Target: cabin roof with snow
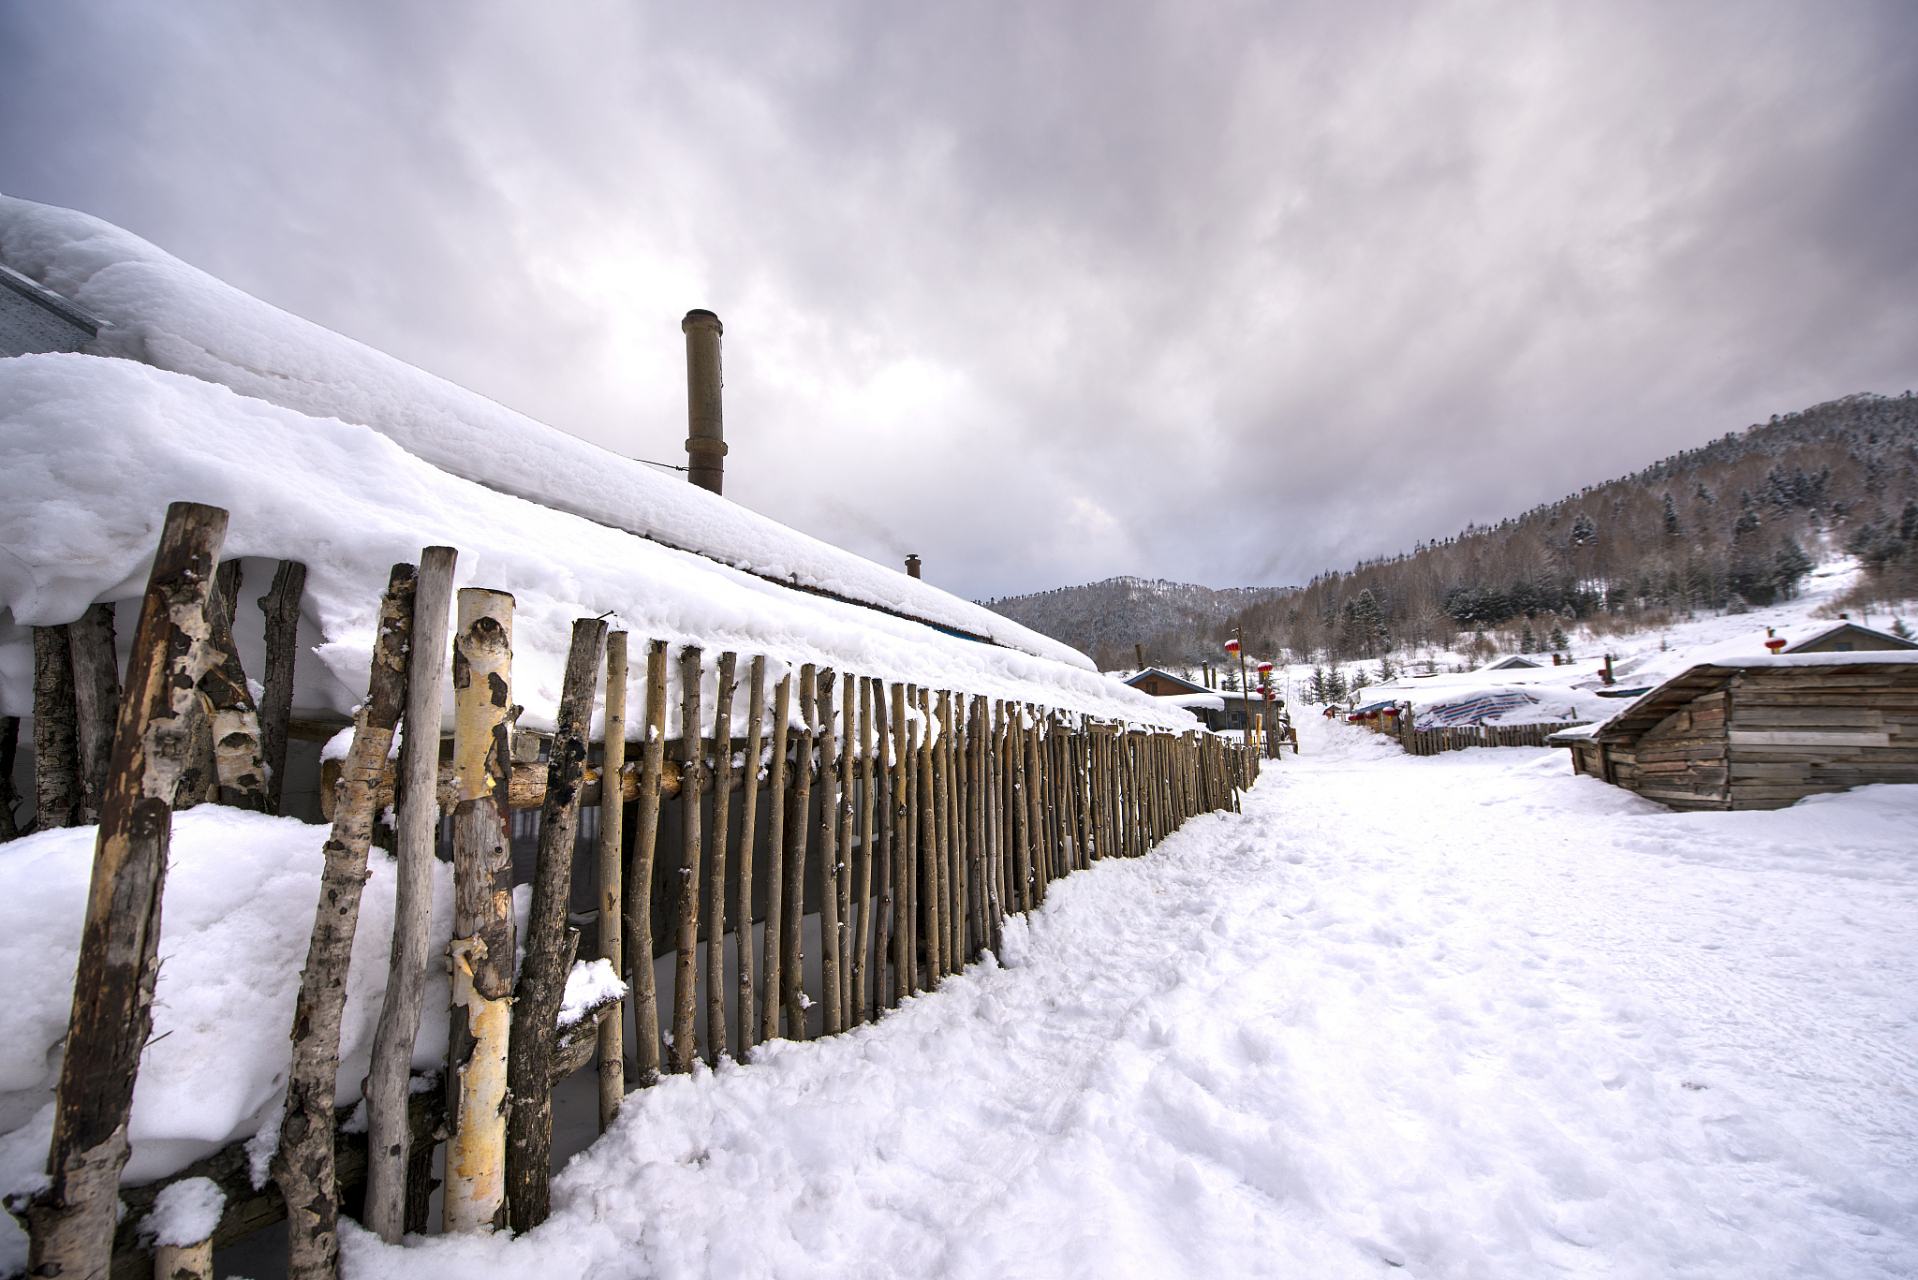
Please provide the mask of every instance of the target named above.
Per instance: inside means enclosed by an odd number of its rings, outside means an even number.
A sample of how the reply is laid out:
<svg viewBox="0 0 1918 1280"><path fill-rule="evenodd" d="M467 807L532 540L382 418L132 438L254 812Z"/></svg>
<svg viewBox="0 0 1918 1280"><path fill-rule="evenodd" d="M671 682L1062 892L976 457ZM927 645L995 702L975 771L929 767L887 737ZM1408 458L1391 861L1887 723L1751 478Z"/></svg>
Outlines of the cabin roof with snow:
<svg viewBox="0 0 1918 1280"><path fill-rule="evenodd" d="M1918 644L1890 633L1870 628L1845 620L1823 629L1811 636L1788 645L1781 650L1785 654L1918 650Z"/></svg>
<svg viewBox="0 0 1918 1280"><path fill-rule="evenodd" d="M1125 680L1125 684L1152 696L1161 698L1193 693L1209 693L1214 692L1197 683L1158 668L1148 668Z"/></svg>
<svg viewBox="0 0 1918 1280"><path fill-rule="evenodd" d="M514 593L515 698L526 707L525 728L543 729L555 711L571 618L607 614L632 635L823 666L1145 724L1178 726L1185 714L1101 674L1084 654L983 607L556 429L243 293L110 223L73 211L0 196L0 256L28 285L101 322L84 356L56 350L0 361L0 432L29 477L0 495L0 542L14 555L0 572L0 610L10 610L14 629L0 628L0 714L22 714L30 704L26 626L68 624L93 603L138 598L167 503L192 499L232 513L222 558L246 560L247 591L281 559L308 564L294 715L345 716L363 698L381 590L391 563L415 560L422 545L457 547L460 582Z"/></svg>
<svg viewBox="0 0 1918 1280"><path fill-rule="evenodd" d="M1537 669L1542 665L1523 656L1513 655L1501 661L1489 665L1480 669L1488 671L1518 669Z"/></svg>
<svg viewBox="0 0 1918 1280"><path fill-rule="evenodd" d="M76 351L96 337L102 323L88 312L22 274L0 264L0 359L35 353Z"/></svg>
<svg viewBox="0 0 1918 1280"><path fill-rule="evenodd" d="M1598 777L1679 809L1757 809L1782 807L1806 796L1874 783L1918 783L1918 651L1814 653L1699 663L1660 685L1595 728L1582 740L1567 737L1576 772Z"/></svg>

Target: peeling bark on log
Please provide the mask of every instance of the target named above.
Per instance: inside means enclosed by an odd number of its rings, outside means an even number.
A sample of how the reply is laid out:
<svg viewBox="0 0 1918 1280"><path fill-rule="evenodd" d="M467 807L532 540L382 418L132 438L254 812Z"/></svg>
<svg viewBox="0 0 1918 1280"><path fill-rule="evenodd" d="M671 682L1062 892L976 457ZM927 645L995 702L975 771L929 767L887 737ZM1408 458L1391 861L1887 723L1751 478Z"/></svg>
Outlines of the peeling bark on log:
<svg viewBox="0 0 1918 1280"><path fill-rule="evenodd" d="M339 1274L339 1258L333 1118L341 1023L351 951L365 882L374 815L374 790L405 704L407 647L411 636L416 575L413 565L394 565L380 609L367 701L361 708L345 764L333 828L326 843L319 900L293 1019L291 1061L279 1144L272 1169L289 1206L288 1280L331 1280Z"/></svg>
<svg viewBox="0 0 1918 1280"><path fill-rule="evenodd" d="M635 1054L638 1086L651 1087L660 1077L660 1040L652 926L652 888L656 851L666 723L666 642L656 640L649 642L646 671L646 719L633 855L628 867L625 883L625 941L635 1019Z"/></svg>
<svg viewBox="0 0 1918 1280"><path fill-rule="evenodd" d="M269 592L256 601L264 616L265 665L259 714L261 747L267 772L267 812L280 814L287 755L288 727L291 714L297 644L297 628L307 569L300 561L279 561Z"/></svg>
<svg viewBox="0 0 1918 1280"><path fill-rule="evenodd" d="M568 946L567 914L578 825L579 796L588 750L595 690L607 626L602 619L578 619L574 624L548 763L548 782L541 814L537 859L521 973L515 990L508 1067L510 1110L507 1129L506 1172L511 1227L524 1233L546 1220L549 1213L552 1124L550 1073L557 1033L557 1019L578 937L575 932Z"/></svg>
<svg viewBox="0 0 1918 1280"><path fill-rule="evenodd" d="M186 764L185 712L199 699L195 688L207 662L205 602L226 528L227 512L198 504L174 503L168 510L136 633L96 844L48 1162L49 1183L28 1206L29 1274L91 1280L108 1275L119 1201L118 1180L128 1154L126 1127L140 1056L151 1033L151 1015L172 797Z"/></svg>
<svg viewBox="0 0 1918 1280"><path fill-rule="evenodd" d="M620 787L607 788L600 803L600 823L596 854L600 956L610 963L616 976L624 973L623 936L624 798ZM618 778L623 768L626 742L627 632L619 631L607 636L603 768L608 776ZM599 1128L603 1134L611 1125L622 1104L625 1091L624 1066L624 1001L599 1023L597 1050L599 1077Z"/></svg>
<svg viewBox="0 0 1918 1280"><path fill-rule="evenodd" d="M267 810L267 770L262 750L258 712L232 637L232 619L242 581L242 562L237 559L222 564L216 578L216 593L209 603L210 640L218 652L217 664L201 679L201 690L207 701L219 802L259 813Z"/></svg>
<svg viewBox="0 0 1918 1280"><path fill-rule="evenodd" d="M32 631L34 662L33 693L34 704L33 725L34 765L36 809L33 831L43 831L73 826L83 821L85 801L76 729L75 697L68 626L33 626Z"/></svg>
<svg viewBox="0 0 1918 1280"><path fill-rule="evenodd" d="M505 1224L504 1159L507 1054L515 949L510 840L505 799L511 756L512 719L511 676L513 596L500 592L468 587L458 592L458 621L453 662L455 698L454 759L460 782L453 818L455 914L452 944L453 980L448 1109L453 1127L446 1158L444 1229L449 1233L482 1233Z"/></svg>
<svg viewBox="0 0 1918 1280"><path fill-rule="evenodd" d="M435 787L456 553L451 547L428 547L422 551L407 658L405 736L398 768L405 781L398 803L398 870L389 971L367 1079L362 1086L368 1109L368 1185L364 1215L366 1225L387 1243L398 1244L404 1232L409 1162L408 1108L411 1067L423 1003L429 956L433 872L439 805ZM277 809L277 786L269 794L270 807Z"/></svg>
<svg viewBox="0 0 1918 1280"><path fill-rule="evenodd" d="M115 644L115 606L111 603L96 603L68 628L73 672L78 750L88 820L96 821L105 793L110 764L114 727L120 700L120 685Z"/></svg>
<svg viewBox="0 0 1918 1280"><path fill-rule="evenodd" d="M764 656L755 656L750 664L747 738L745 742L740 847L735 916L738 987L736 1003L738 1059L744 1062L756 1039L757 1021L755 994L752 919L753 858L757 809L759 760L764 712Z"/></svg>

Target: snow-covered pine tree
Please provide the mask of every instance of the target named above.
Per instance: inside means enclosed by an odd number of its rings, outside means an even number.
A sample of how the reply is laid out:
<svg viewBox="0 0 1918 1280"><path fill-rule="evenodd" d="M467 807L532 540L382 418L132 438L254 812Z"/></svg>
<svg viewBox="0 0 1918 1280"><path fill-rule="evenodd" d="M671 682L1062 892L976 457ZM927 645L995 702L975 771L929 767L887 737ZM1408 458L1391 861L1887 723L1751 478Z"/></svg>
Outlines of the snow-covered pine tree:
<svg viewBox="0 0 1918 1280"><path fill-rule="evenodd" d="M1538 648L1536 637L1531 624L1527 620L1522 629L1520 643L1520 652L1524 654L1531 654L1537 652Z"/></svg>
<svg viewBox="0 0 1918 1280"><path fill-rule="evenodd" d="M1554 651L1566 651L1570 648L1568 638L1561 624L1555 624L1549 638L1550 648Z"/></svg>

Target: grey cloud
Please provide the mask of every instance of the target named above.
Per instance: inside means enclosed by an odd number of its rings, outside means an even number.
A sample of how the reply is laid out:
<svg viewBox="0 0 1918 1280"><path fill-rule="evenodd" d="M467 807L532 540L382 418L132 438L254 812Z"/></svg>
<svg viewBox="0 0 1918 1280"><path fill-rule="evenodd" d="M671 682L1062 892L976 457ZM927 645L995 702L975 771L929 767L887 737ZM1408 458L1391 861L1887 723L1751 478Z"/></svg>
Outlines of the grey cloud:
<svg viewBox="0 0 1918 1280"><path fill-rule="evenodd" d="M0 191L95 211L278 303L632 456L674 459L684 432L678 315L710 305L727 321L729 496L881 559L918 549L934 579L970 595L1002 594L1130 571L1223 585L1295 580L1547 499L1766 415L1859 389L1904 390L1918 349L1918 170L1908 160L1918 123L1917 16L1904 4L1098 4L359 5L298 10L227 4L0 7Z"/></svg>

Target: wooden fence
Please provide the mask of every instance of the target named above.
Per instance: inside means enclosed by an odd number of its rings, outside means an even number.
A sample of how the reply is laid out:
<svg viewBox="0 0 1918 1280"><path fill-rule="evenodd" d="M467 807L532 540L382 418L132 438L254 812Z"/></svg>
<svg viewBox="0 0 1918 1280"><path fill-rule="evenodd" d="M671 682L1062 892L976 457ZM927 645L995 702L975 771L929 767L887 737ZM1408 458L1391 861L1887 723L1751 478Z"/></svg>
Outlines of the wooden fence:
<svg viewBox="0 0 1918 1280"><path fill-rule="evenodd" d="M271 1183L254 1188L238 1146L175 1175L213 1177L230 1196L219 1227L208 1240L163 1259L169 1274L204 1271L210 1250L285 1214L294 1203L288 1275L337 1276L340 1191L364 1168L369 1186L364 1218L384 1239L425 1227L426 1182L437 1133L449 1132L446 1229L524 1231L547 1216L551 1084L600 1058L602 1128L632 1084L744 1057L755 1043L839 1032L876 1018L999 945L1007 913L1031 911L1050 885L1101 858L1142 856L1191 816L1235 808L1258 774L1257 754L1213 734L1140 729L1024 702L648 644L629 727L625 635L583 618L575 626L555 732L525 752L511 711L512 597L474 587L460 591L453 637L454 731L448 753L436 736L408 735L397 764L387 758L402 707L437 718L454 554L428 548L421 567L396 566L383 605L369 701L356 719L353 746L323 786L333 827L294 1028L287 1116ZM102 824L49 1166L52 1181L27 1214L35 1265L116 1276L150 1274L136 1213L116 1231L116 1185L139 1048L146 1041L170 810L185 788L197 799L273 809L279 770L261 767L260 722L277 713L251 707L216 589L209 592L226 513L182 503L169 511L112 748L110 775L96 791L72 781L80 753L62 744L61 784L80 817L97 808ZM366 1094L372 1141L341 1133L331 1105L341 1005L374 814L396 808L401 884L385 1007ZM443 1095L413 1092L403 1065L411 1058L430 915L430 869L438 832L455 877L453 1069ZM562 1029L558 998L576 953L609 959L630 984L630 996ZM524 939L514 939L512 809L539 809L532 909ZM280 705L265 755L282 752L290 679L266 681ZM198 770L192 718L209 719L216 757ZM669 668L678 667L679 740L666 739ZM592 882L592 911L569 911L575 869ZM595 846L582 859L581 806L599 806ZM588 740L602 673L608 740ZM671 982L656 984L655 958L672 956ZM733 736L743 691L747 734Z"/></svg>
<svg viewBox="0 0 1918 1280"><path fill-rule="evenodd" d="M1475 747L1547 746L1546 739L1551 735L1587 722L1557 722L1552 724L1506 725L1479 724L1429 728L1421 730L1408 727L1395 734L1408 753L1423 756Z"/></svg>

